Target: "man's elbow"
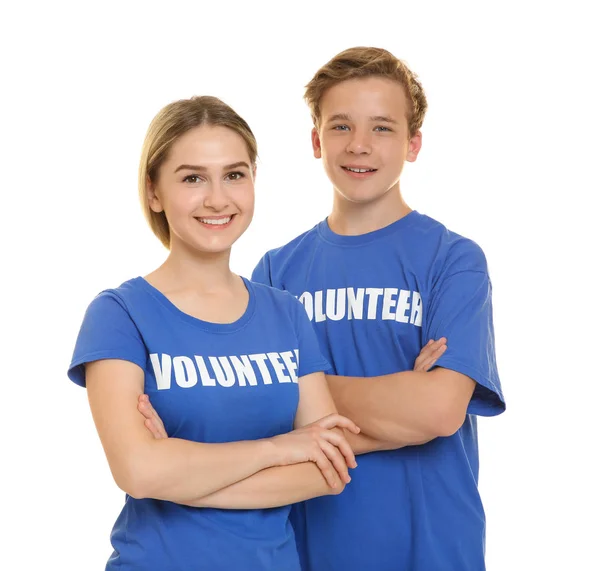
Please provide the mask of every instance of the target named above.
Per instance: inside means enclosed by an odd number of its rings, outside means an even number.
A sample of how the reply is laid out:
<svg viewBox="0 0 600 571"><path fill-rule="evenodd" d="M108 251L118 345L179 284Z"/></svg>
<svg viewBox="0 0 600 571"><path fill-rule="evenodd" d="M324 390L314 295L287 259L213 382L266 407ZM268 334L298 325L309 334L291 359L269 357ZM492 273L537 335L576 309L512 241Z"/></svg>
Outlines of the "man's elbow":
<svg viewBox="0 0 600 571"><path fill-rule="evenodd" d="M443 369L436 369L436 384L437 383L435 396L431 399L429 412L430 426L436 436L447 437L454 435L463 425L466 418L468 406L474 392L476 384L474 380L460 373Z"/></svg>
<svg viewBox="0 0 600 571"><path fill-rule="evenodd" d="M453 435L461 428L465 421L466 415L466 410L461 407L452 407L446 406L439 409L432 420L432 433L439 437L448 437Z"/></svg>

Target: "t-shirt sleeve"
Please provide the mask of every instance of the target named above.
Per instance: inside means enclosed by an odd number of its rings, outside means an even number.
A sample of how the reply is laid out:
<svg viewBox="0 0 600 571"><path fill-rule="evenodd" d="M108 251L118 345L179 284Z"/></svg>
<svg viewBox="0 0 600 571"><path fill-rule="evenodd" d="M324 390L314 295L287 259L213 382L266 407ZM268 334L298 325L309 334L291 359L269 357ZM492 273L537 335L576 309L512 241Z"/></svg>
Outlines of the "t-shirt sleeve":
<svg viewBox="0 0 600 571"><path fill-rule="evenodd" d="M471 247L456 260L441 277L433 291L428 313L425 317L424 340L447 337L447 350L437 362L436 366L453 370L472 378L477 384L467 412L471 414L490 416L499 414L505 410L505 403L497 370L492 305L492 286L488 275L485 257L480 248L472 243Z"/></svg>
<svg viewBox="0 0 600 571"><path fill-rule="evenodd" d="M69 378L78 385L85 387L85 363L106 359L119 359L133 362L145 370L147 359L147 352L140 333L127 310L123 301L114 293L107 291L98 295L89 305L84 317L76 342L72 360L67 373Z"/></svg>
<svg viewBox="0 0 600 571"><path fill-rule="evenodd" d="M323 372L328 371L331 367L327 360L322 356L317 336L302 304L289 294L292 299L294 306L296 329L299 349L298 366L298 377L305 376L315 372Z"/></svg>
<svg viewBox="0 0 600 571"><path fill-rule="evenodd" d="M266 253L261 259L255 268L253 272L251 277L251 281L259 283L273 287L270 263L269 253Z"/></svg>

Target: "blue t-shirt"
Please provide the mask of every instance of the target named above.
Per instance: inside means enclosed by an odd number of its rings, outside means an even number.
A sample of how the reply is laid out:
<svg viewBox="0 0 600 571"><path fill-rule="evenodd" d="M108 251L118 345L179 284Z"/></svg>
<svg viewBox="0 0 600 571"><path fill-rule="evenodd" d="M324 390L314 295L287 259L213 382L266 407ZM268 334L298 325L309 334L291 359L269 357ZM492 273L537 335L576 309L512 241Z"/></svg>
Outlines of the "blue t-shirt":
<svg viewBox="0 0 600 571"><path fill-rule="evenodd" d="M89 306L81 328L68 374L75 383L85 387L85 363L103 359L120 359L136 363L145 373L144 389L162 420L169 436L200 442L215 443L265 438L292 430L299 398L298 378L329 367L320 352L315 334L301 304L288 293L244 280L249 293L249 303L242 317L232 324L218 324L202 321L181 311L143 278L139 277L98 295ZM114 550L106 569L161 571L171 570L216 571L246 570L250 571L299 570L299 560L289 516L290 507L253 510L229 510L189 507L166 501L126 497L125 505L110 535Z"/></svg>
<svg viewBox="0 0 600 571"><path fill-rule="evenodd" d="M484 570L485 517L478 491L478 461L476 415L497 415L505 408L496 366L490 284L485 257L481 249L473 242L449 231L435 220L414 211L389 226L360 236L335 235L324 221L286 245L267 253L254 271L253 279L288 291L302 301L318 335L323 353L332 366L330 375L370 377L411 370L423 345L431 338L448 337L448 348L436 365L470 376L477 383L464 425L454 436L437 438L424 445L362 455L343 494L312 499L294 507L292 517L304 571L466 571Z"/></svg>

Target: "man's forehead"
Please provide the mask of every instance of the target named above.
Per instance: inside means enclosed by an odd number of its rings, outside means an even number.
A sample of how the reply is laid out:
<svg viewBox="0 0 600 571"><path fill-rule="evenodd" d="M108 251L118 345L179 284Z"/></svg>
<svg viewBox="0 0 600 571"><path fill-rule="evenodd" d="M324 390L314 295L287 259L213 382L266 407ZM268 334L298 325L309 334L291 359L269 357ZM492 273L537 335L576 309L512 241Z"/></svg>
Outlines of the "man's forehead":
<svg viewBox="0 0 600 571"><path fill-rule="evenodd" d="M389 113L376 115L369 115L365 116L353 114L348 112L335 112L325 117L325 121L329 122L340 121L353 121L359 119L367 119L368 121L395 124L398 122L394 115Z"/></svg>
<svg viewBox="0 0 600 571"><path fill-rule="evenodd" d="M382 118L397 118L405 114L408 104L404 88L400 83L384 78L365 78L358 80L349 80L336 85L326 91L321 100L320 104L322 115L328 119L334 116L348 116L352 117L363 116Z"/></svg>

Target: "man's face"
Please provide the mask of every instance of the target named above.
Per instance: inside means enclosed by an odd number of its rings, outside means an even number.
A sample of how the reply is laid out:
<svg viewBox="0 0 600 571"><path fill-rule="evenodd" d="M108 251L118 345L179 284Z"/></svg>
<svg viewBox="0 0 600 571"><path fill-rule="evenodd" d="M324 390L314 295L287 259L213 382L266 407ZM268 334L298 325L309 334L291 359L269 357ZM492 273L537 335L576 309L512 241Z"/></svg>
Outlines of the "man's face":
<svg viewBox="0 0 600 571"><path fill-rule="evenodd" d="M405 160L411 162L416 159L421 146L421 136L420 131L410 138L407 119L408 104L403 86L398 82L380 77L348 80L338 84L326 91L320 102L321 121L319 130L313 128L312 139L315 158L323 158L325 169L338 194L344 199L356 203L372 203L387 194L390 190L399 188L398 184Z"/></svg>

